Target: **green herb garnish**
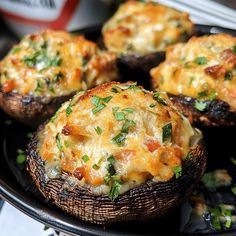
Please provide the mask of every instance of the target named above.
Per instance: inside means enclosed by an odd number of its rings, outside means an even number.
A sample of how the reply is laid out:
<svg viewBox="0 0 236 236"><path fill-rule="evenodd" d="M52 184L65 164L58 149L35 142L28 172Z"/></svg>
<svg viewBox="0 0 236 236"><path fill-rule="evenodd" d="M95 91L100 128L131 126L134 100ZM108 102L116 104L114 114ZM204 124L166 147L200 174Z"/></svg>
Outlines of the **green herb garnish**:
<svg viewBox="0 0 236 236"><path fill-rule="evenodd" d="M122 127L122 132L124 133L128 133L129 129L130 128L135 126L137 124L132 120L126 119L125 122Z"/></svg>
<svg viewBox="0 0 236 236"><path fill-rule="evenodd" d="M125 118L125 113L121 112L116 112L115 115L115 119L118 121L124 120Z"/></svg>
<svg viewBox="0 0 236 236"><path fill-rule="evenodd" d="M22 48L14 47L13 47L10 52L12 54L18 53L21 49Z"/></svg>
<svg viewBox="0 0 236 236"><path fill-rule="evenodd" d="M115 93L119 93L121 90L119 87L115 86L113 88L112 86L111 92Z"/></svg>
<svg viewBox="0 0 236 236"><path fill-rule="evenodd" d="M236 53L236 43L233 47L233 52Z"/></svg>
<svg viewBox="0 0 236 236"><path fill-rule="evenodd" d="M112 98L112 96L109 96L101 99L106 103L108 103Z"/></svg>
<svg viewBox="0 0 236 236"><path fill-rule="evenodd" d="M106 105L102 103L103 104L100 104L94 108L92 110L93 114L96 114L97 113L106 107Z"/></svg>
<svg viewBox="0 0 236 236"><path fill-rule="evenodd" d="M134 111L134 109L132 108L125 108L121 110L128 113L133 113Z"/></svg>
<svg viewBox="0 0 236 236"><path fill-rule="evenodd" d="M198 93L199 98L200 97L206 97L208 94L208 90L205 90Z"/></svg>
<svg viewBox="0 0 236 236"><path fill-rule="evenodd" d="M63 148L61 144L60 134L58 133L57 132L56 139L56 143L59 150L60 151L62 151Z"/></svg>
<svg viewBox="0 0 236 236"><path fill-rule="evenodd" d="M93 164L92 168L96 170L97 170L101 167L99 165L95 164Z"/></svg>
<svg viewBox="0 0 236 236"><path fill-rule="evenodd" d="M207 62L207 58L205 57L197 57L194 61L196 64L201 65L205 65Z"/></svg>
<svg viewBox="0 0 236 236"><path fill-rule="evenodd" d="M94 128L97 134L100 135L102 134L102 129L98 126L95 128Z"/></svg>
<svg viewBox="0 0 236 236"><path fill-rule="evenodd" d="M72 107L71 102L70 102L65 111L66 111L66 116L68 117L72 112Z"/></svg>
<svg viewBox="0 0 236 236"><path fill-rule="evenodd" d="M18 149L17 152L17 154L16 163L20 165L24 163L26 159L25 154L25 153L22 149Z"/></svg>
<svg viewBox="0 0 236 236"><path fill-rule="evenodd" d="M112 184L112 186L108 196L109 196L109 198L113 201L117 199L119 195L119 191L121 187L121 185L120 181L116 180L114 180Z"/></svg>
<svg viewBox="0 0 236 236"><path fill-rule="evenodd" d="M232 73L230 72L226 72L224 78L225 81L228 81L232 79Z"/></svg>
<svg viewBox="0 0 236 236"><path fill-rule="evenodd" d="M236 158L231 157L230 160L235 166L236 164Z"/></svg>
<svg viewBox="0 0 236 236"><path fill-rule="evenodd" d="M151 108L152 108L156 106L157 105L153 103L148 106Z"/></svg>
<svg viewBox="0 0 236 236"><path fill-rule="evenodd" d="M207 105L206 103L202 101L196 100L194 104L194 106L197 110L202 111L204 111L206 109Z"/></svg>
<svg viewBox="0 0 236 236"><path fill-rule="evenodd" d="M209 100L213 100L217 98L216 97L218 96L218 93L215 91L212 91L208 97Z"/></svg>
<svg viewBox="0 0 236 236"><path fill-rule="evenodd" d="M154 92L153 96L154 100L155 100L159 103L163 105L167 105L167 103L164 98L162 98L160 93L158 92Z"/></svg>
<svg viewBox="0 0 236 236"><path fill-rule="evenodd" d="M180 166L174 166L176 167L172 167L174 168L172 169L175 175L176 179L180 178L182 175L182 167Z"/></svg>
<svg viewBox="0 0 236 236"><path fill-rule="evenodd" d="M231 188L232 193L236 196L236 186L235 186Z"/></svg>
<svg viewBox="0 0 236 236"><path fill-rule="evenodd" d="M166 125L162 127L162 142L164 143L166 141L171 140L172 132L172 125L173 124L170 123L166 124Z"/></svg>
<svg viewBox="0 0 236 236"><path fill-rule="evenodd" d="M85 164L88 160L89 162L89 158L88 155L84 155L83 157L82 155L82 159Z"/></svg>
<svg viewBox="0 0 236 236"><path fill-rule="evenodd" d="M112 138L112 143L117 144L119 146L124 146L125 138L126 140L126 135L122 132L120 132L120 133L116 135L116 136Z"/></svg>

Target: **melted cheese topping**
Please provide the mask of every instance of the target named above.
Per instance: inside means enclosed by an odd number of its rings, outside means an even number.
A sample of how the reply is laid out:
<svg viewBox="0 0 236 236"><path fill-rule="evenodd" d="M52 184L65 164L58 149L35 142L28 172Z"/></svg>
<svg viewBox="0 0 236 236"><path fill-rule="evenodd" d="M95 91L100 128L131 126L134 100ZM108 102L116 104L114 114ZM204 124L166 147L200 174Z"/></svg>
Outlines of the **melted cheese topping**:
<svg viewBox="0 0 236 236"><path fill-rule="evenodd" d="M192 139L195 135L195 131L190 125L189 121L177 112L165 94L158 95L159 102L153 98L153 94L139 87L132 83L123 84L115 83L109 83L98 87L82 95L78 94L70 101L63 104L56 114L38 135L39 141L38 150L42 159L46 161L46 172L52 179L60 176L60 170L70 173L79 185L85 185L90 188L96 194L106 194L114 190L114 184L119 183L119 193L124 192L133 187L141 184L147 180L152 179L156 181L168 181L175 173L176 168L180 170L182 161L189 151L191 145Z"/></svg>
<svg viewBox="0 0 236 236"><path fill-rule="evenodd" d="M187 13L183 13L171 8L155 3L147 3L135 1L127 1L126 3L122 4L114 15L104 26L102 30L104 43L107 49L118 54L128 54L145 55L153 52L164 51L167 45L186 40L188 36L192 34L193 29L193 25Z"/></svg>
<svg viewBox="0 0 236 236"><path fill-rule="evenodd" d="M182 43L172 46L167 49L166 60L157 67L151 70L151 75L153 79L153 83L154 87L168 92L174 94L181 94L201 99L219 99L228 103L235 112L236 110L236 72L235 68L236 62L236 37L224 34L215 35L191 38L186 44Z"/></svg>
<svg viewBox="0 0 236 236"><path fill-rule="evenodd" d="M19 44L14 46L7 56L0 62L0 85L5 93L13 91L22 94L32 94L36 96L49 96L51 97L65 95L69 94L80 89L86 89L102 83L110 81L117 78L117 71L115 61L115 56L111 53L103 52L99 51L96 44L87 40L82 36L74 36L66 32L54 31L48 30L43 32L26 36Z"/></svg>

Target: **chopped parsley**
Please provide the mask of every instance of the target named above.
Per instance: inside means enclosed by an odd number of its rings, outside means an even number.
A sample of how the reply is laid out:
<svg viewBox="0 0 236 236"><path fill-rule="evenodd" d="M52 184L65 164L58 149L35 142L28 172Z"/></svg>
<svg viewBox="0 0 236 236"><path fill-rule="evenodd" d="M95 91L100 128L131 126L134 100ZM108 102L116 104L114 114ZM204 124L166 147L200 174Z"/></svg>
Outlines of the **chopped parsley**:
<svg viewBox="0 0 236 236"><path fill-rule="evenodd" d="M208 96L208 90L204 90L198 93L199 98L200 97L204 97Z"/></svg>
<svg viewBox="0 0 236 236"><path fill-rule="evenodd" d="M176 167L172 167L174 168L172 169L175 175L176 179L180 178L182 175L182 167L180 166L174 166Z"/></svg>
<svg viewBox="0 0 236 236"><path fill-rule="evenodd" d="M236 196L236 186L235 186L231 188L232 193Z"/></svg>
<svg viewBox="0 0 236 236"><path fill-rule="evenodd" d="M92 167L93 169L97 170L101 167L99 165L95 164L93 164Z"/></svg>
<svg viewBox="0 0 236 236"><path fill-rule="evenodd" d="M150 108L154 108L156 105L157 104L153 103L149 105Z"/></svg>
<svg viewBox="0 0 236 236"><path fill-rule="evenodd" d="M88 64L89 60L89 58L87 57L82 57L82 67L84 67Z"/></svg>
<svg viewBox="0 0 236 236"><path fill-rule="evenodd" d="M57 82L56 83L62 80L63 78L64 80L64 74L61 72L59 72L54 76L53 81L53 82Z"/></svg>
<svg viewBox="0 0 236 236"><path fill-rule="evenodd" d="M117 112L113 115L115 115L115 119L118 121L124 120L125 118L125 113L123 112Z"/></svg>
<svg viewBox="0 0 236 236"><path fill-rule="evenodd" d="M198 57L194 60L194 64L195 63L199 65L203 65L207 64L207 58L205 57Z"/></svg>
<svg viewBox="0 0 236 236"><path fill-rule="evenodd" d="M128 113L133 113L134 111L134 109L132 108L125 108L121 110Z"/></svg>
<svg viewBox="0 0 236 236"><path fill-rule="evenodd" d="M233 47L233 52L236 53L236 43Z"/></svg>
<svg viewBox="0 0 236 236"><path fill-rule="evenodd" d="M64 141L64 145L67 149L69 146L69 144L67 140Z"/></svg>
<svg viewBox="0 0 236 236"><path fill-rule="evenodd" d="M97 134L100 135L102 134L102 129L98 126L95 128L94 128Z"/></svg>
<svg viewBox="0 0 236 236"><path fill-rule="evenodd" d="M236 158L231 157L230 160L235 166L236 164Z"/></svg>
<svg viewBox="0 0 236 236"><path fill-rule="evenodd" d="M232 79L232 73L230 72L226 72L224 78L225 81L228 81Z"/></svg>
<svg viewBox="0 0 236 236"><path fill-rule="evenodd" d="M155 100L159 103L163 105L167 105L167 103L164 98L162 98L160 93L158 92L154 92L153 96L154 100Z"/></svg>
<svg viewBox="0 0 236 236"><path fill-rule="evenodd" d="M61 134L57 133L56 138L56 143L59 150L60 151L62 151L63 148L61 142L60 135Z"/></svg>
<svg viewBox="0 0 236 236"><path fill-rule="evenodd" d="M130 128L135 126L137 124L132 120L126 119L125 122L122 127L122 132L124 133L128 133L129 129Z"/></svg>
<svg viewBox="0 0 236 236"><path fill-rule="evenodd" d="M106 107L106 105L102 103L103 104L100 104L94 108L92 110L93 114L95 114L99 112Z"/></svg>
<svg viewBox="0 0 236 236"><path fill-rule="evenodd" d="M206 109L207 105L204 101L202 101L196 100L194 104L194 106L197 110L202 111L204 111Z"/></svg>
<svg viewBox="0 0 236 236"><path fill-rule="evenodd" d="M26 159L25 154L25 153L22 149L18 149L17 152L17 154L16 163L20 165L24 163Z"/></svg>
<svg viewBox="0 0 236 236"><path fill-rule="evenodd" d="M88 160L89 162L89 158L88 155L84 155L83 157L82 155L82 159L85 164Z"/></svg>
<svg viewBox="0 0 236 236"><path fill-rule="evenodd" d="M112 99L112 96L107 96L109 97L102 98L96 95L93 95L91 101L94 106L95 106L92 110L93 114L96 114L97 113L106 107L106 104L105 106L104 102L107 103Z"/></svg>
<svg viewBox="0 0 236 236"><path fill-rule="evenodd" d="M187 160L191 158L192 156L193 158L193 154L190 150L184 159Z"/></svg>
<svg viewBox="0 0 236 236"><path fill-rule="evenodd" d="M120 133L116 135L116 136L112 138L112 142L113 144L117 144L119 146L124 146L124 143L126 138L126 134L122 132L120 132Z"/></svg>
<svg viewBox="0 0 236 236"><path fill-rule="evenodd" d="M209 100L213 100L217 98L216 97L218 96L218 93L215 91L212 91L208 97Z"/></svg>
<svg viewBox="0 0 236 236"><path fill-rule="evenodd" d="M121 90L118 86L114 86L113 88L112 86L111 92L115 93L119 93Z"/></svg>
<svg viewBox="0 0 236 236"><path fill-rule="evenodd" d="M29 56L25 56L23 59L23 61L28 67L35 68L39 70L43 70L49 68L47 67L56 66L60 66L62 62L62 60L58 52L54 57L49 57L46 52L47 51L43 49L39 51L36 51L33 55Z"/></svg>
<svg viewBox="0 0 236 236"><path fill-rule="evenodd" d="M121 187L121 184L119 180L113 180L112 186L108 196L109 196L109 198L113 201L115 201L117 199L119 195L119 191Z"/></svg>
<svg viewBox="0 0 236 236"><path fill-rule="evenodd" d="M166 124L166 125L162 127L162 142L164 143L166 141L171 140L172 132L172 125L173 124L170 123Z"/></svg>
<svg viewBox="0 0 236 236"><path fill-rule="evenodd" d="M10 52L12 54L18 53L21 49L22 48L17 47L13 47Z"/></svg>
<svg viewBox="0 0 236 236"><path fill-rule="evenodd" d="M66 116L68 117L72 112L72 106L71 102L70 102L65 111L66 111Z"/></svg>

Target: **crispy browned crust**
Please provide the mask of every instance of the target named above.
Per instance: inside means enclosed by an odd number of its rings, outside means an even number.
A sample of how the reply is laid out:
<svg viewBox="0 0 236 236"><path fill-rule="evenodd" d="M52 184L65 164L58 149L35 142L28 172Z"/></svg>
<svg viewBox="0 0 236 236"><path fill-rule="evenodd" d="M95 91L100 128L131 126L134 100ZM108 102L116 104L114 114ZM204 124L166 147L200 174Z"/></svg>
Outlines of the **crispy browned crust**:
<svg viewBox="0 0 236 236"><path fill-rule="evenodd" d="M197 110L194 105L196 101L196 99L195 98L182 95L178 95L168 94L174 105L188 117L190 121L192 121L198 124L202 124L206 126L235 126L236 124L236 112L231 110L229 104L221 100L205 100L204 103L206 104L206 108L202 111Z"/></svg>
<svg viewBox="0 0 236 236"><path fill-rule="evenodd" d="M207 155L204 143L201 140L196 147L191 150L192 155L188 159L184 161L182 175L179 179L172 178L170 181L157 183L150 180L138 187L132 189L119 196L116 201L111 201L106 195L97 196L92 193L88 188L76 186L71 186L64 180L70 175L64 172L60 178L56 179L48 179L45 174L44 162L37 152L37 132L28 144L27 153L27 168L31 176L37 187L45 198L49 200L63 210L68 213L86 221L97 224L109 224L120 221L141 220L146 220L155 217L160 217L166 214L172 209L177 206L191 193L194 186L200 179L206 168L206 163ZM38 131L44 128L43 124Z"/></svg>
<svg viewBox="0 0 236 236"><path fill-rule="evenodd" d="M9 93L4 93L0 88L0 106L8 115L25 124L34 127L36 127L44 121L53 115L63 102L67 100L72 97L74 93L69 95L65 96L50 98L39 97L35 97L31 95L22 95L18 93L11 92Z"/></svg>

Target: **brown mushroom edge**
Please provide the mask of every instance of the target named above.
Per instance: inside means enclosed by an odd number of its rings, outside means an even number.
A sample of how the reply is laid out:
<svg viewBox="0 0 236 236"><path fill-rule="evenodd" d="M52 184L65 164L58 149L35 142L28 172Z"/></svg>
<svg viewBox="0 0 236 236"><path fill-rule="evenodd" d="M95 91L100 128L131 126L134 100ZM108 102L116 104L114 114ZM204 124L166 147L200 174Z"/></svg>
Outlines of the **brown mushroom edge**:
<svg viewBox="0 0 236 236"><path fill-rule="evenodd" d="M150 180L138 187L133 188L119 196L114 202L107 195L95 196L88 188L75 186L70 186L65 180L70 174L63 172L60 178L54 179L49 179L45 173L45 164L37 152L37 132L27 146L27 169L36 185L44 197L66 212L85 221L96 224L109 224L117 222L136 220L140 221L147 220L154 217L159 218L165 215L180 204L192 191L195 185L201 178L206 168L207 157L207 153L204 142L201 139L198 144L192 149L188 159L183 161L182 172L182 176L177 179L174 176L170 181L158 183ZM44 125L41 125L38 131L43 129Z"/></svg>
<svg viewBox="0 0 236 236"><path fill-rule="evenodd" d="M230 108L229 104L221 100L200 100L204 105L205 103L205 108L201 111L195 108L195 105L196 101L200 101L195 98L187 96L182 95L178 95L168 94L168 95L170 99L179 110L184 113L184 115L188 117L190 121L197 124L201 124L205 126L235 126L236 124L236 111L234 111Z"/></svg>
<svg viewBox="0 0 236 236"><path fill-rule="evenodd" d="M0 87L0 107L10 116L22 123L32 127L36 127L44 121L53 115L63 102L66 101L76 93L74 93L64 96L50 98L41 97L37 97L30 95L22 95L18 93L12 92L8 93L4 93Z"/></svg>

